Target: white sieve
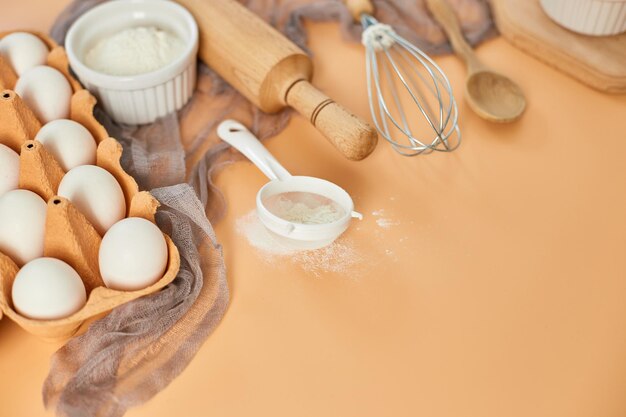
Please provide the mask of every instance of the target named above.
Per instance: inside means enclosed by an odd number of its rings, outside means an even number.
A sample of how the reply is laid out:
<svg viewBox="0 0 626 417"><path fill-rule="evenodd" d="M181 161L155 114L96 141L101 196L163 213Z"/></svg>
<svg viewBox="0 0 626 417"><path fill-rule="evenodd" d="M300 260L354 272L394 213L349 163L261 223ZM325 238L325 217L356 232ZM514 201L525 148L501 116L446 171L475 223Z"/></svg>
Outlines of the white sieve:
<svg viewBox="0 0 626 417"><path fill-rule="evenodd" d="M354 211L354 205L350 196L345 190L333 183L319 178L304 176L292 176L244 125L234 120L225 120L218 126L217 133L220 138L238 150L256 165L271 181L262 187L257 194L256 200L258 216L266 228L280 239L280 243L295 249L316 249L329 245L347 229L352 218L362 219L362 215ZM264 202L271 197L287 193L303 193L314 194L330 200L334 202L343 209L343 215L338 219L329 223L315 224L306 224L287 220L271 212Z"/></svg>

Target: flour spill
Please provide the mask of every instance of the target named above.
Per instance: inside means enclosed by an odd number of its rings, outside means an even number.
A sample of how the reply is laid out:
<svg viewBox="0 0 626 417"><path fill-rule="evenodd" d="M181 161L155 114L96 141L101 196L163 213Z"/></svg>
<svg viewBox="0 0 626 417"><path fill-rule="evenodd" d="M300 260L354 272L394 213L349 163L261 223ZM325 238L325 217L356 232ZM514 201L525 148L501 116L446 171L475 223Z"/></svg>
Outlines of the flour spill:
<svg viewBox="0 0 626 417"><path fill-rule="evenodd" d="M381 218L376 220L377 225L383 228L389 228L393 226L399 225L399 222L394 221L386 218Z"/></svg>
<svg viewBox="0 0 626 417"><path fill-rule="evenodd" d="M254 209L236 221L237 232L245 237L251 245L261 253L265 261L272 264L279 264L287 260L292 263L299 266L304 270L318 277L325 273L344 273L353 275L358 266L363 263L364 258L353 246L350 242L342 238L326 247L313 250L296 250L288 245L280 238L267 230L258 217Z"/></svg>
<svg viewBox="0 0 626 417"><path fill-rule="evenodd" d="M378 209L380 210L373 211L372 214L373 216L377 217L376 222L379 227L386 229L390 228L394 226L400 225L400 222L391 219L387 217L382 217L385 216L385 210L383 209Z"/></svg>
<svg viewBox="0 0 626 417"><path fill-rule="evenodd" d="M252 246L266 254L275 255L289 255L294 253L294 249L289 247L279 240L276 236L269 232L261 222L255 210L253 210L237 220L236 224L237 232L246 237L249 242Z"/></svg>

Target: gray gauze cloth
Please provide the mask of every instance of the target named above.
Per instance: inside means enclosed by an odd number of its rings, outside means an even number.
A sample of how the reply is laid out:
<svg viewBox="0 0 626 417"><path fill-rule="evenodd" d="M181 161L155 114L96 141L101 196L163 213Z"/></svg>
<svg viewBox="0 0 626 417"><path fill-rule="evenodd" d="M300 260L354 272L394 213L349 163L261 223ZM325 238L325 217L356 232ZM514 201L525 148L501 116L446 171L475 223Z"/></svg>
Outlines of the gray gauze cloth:
<svg viewBox="0 0 626 417"><path fill-rule="evenodd" d="M284 111L276 115L264 115L201 63L196 91L190 103L177 114L166 117L151 125L139 128L116 126L101 112L96 112L111 136L116 138L124 145L123 165L137 180L141 189L151 191L161 204L157 217L158 226L172 237L181 254L181 269L176 279L160 292L124 304L91 325L85 333L72 339L53 356L49 375L42 390L46 407L54 407L58 416L79 417L107 417L122 416L128 408L144 403L164 388L183 371L203 343L219 323L227 308L229 298L223 256L209 220L216 221L225 209L223 199L210 180L214 171L237 158L237 154L215 136L215 127L223 118L232 117L244 121L260 139L275 135L286 126L292 112ZM339 0L244 0L244 4L280 30L306 50L305 21L339 21L347 41L359 41L361 30ZM450 52L450 48L444 34L428 13L422 0L374 0L379 21L393 25L400 34L430 54ZM495 33L486 0L449 0L459 16L466 37L474 44ZM70 25L80 14L107 0L76 0L62 13L52 29L52 36L61 44ZM212 407L206 403L207 416Z"/></svg>

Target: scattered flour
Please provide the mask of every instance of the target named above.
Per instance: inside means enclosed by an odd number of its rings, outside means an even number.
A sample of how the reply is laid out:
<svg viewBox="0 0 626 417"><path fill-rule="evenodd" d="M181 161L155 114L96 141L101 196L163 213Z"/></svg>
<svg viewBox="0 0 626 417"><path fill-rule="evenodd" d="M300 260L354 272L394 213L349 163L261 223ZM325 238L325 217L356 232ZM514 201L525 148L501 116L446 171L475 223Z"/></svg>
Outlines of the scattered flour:
<svg viewBox="0 0 626 417"><path fill-rule="evenodd" d="M362 264L364 259L349 242L336 241L332 244L326 247L314 250L296 250L285 245L281 240L266 229L257 216L254 209L236 221L237 232L246 237L249 243L259 251L267 262L279 264L287 260L299 266L304 270L318 277L325 273L344 273L352 275L358 265Z"/></svg>
<svg viewBox="0 0 626 417"><path fill-rule="evenodd" d="M383 209L378 209L380 210L373 211L372 214L373 215L377 217L376 222L379 227L387 229L393 226L396 226L400 224L400 222L392 220L388 218L383 217L381 217L385 215L385 210Z"/></svg>
<svg viewBox="0 0 626 417"><path fill-rule="evenodd" d="M400 223L396 221L391 220L386 218L380 218L376 220L377 225L383 228L389 228L393 226L399 225Z"/></svg>
<svg viewBox="0 0 626 417"><path fill-rule="evenodd" d="M186 45L174 34L152 27L136 27L123 30L109 37L103 39L87 52L85 59L87 66L97 71L107 74L121 76L142 74L154 71L165 66L180 56Z"/></svg>
<svg viewBox="0 0 626 417"><path fill-rule="evenodd" d="M358 253L349 243L344 243L336 241L334 243L326 247L315 250L304 251L298 252L293 255L292 260L306 271L312 273L318 277L327 272L340 273L355 277L358 266L363 263L363 258Z"/></svg>
<svg viewBox="0 0 626 417"><path fill-rule="evenodd" d="M259 219L255 210L253 210L236 221L236 228L238 233L246 237L250 244L257 249L267 254L278 255L289 255L295 251L291 248L287 247L265 228Z"/></svg>

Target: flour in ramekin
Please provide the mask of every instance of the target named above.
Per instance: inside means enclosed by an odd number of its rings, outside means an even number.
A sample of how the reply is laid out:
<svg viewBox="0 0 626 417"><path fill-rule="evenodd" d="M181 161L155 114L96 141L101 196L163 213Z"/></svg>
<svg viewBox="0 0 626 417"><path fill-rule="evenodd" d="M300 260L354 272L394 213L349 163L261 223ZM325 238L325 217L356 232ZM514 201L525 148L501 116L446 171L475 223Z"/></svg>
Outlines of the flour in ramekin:
<svg viewBox="0 0 626 417"><path fill-rule="evenodd" d="M177 36L167 31L161 30L155 27L136 27L123 30L99 41L85 54L85 64L92 69L105 74L119 76L126 76L142 74L154 71L167 65L183 54L185 45Z"/></svg>

